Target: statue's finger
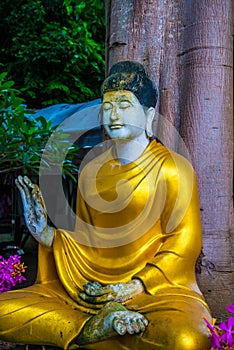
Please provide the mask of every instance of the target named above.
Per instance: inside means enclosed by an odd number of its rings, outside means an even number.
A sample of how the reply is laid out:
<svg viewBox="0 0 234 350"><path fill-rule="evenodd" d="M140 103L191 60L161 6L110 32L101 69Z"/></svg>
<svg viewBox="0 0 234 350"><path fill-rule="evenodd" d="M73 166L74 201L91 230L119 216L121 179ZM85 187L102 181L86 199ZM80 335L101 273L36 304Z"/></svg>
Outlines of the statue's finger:
<svg viewBox="0 0 234 350"><path fill-rule="evenodd" d="M97 301L97 303L105 303L110 301L114 301L115 299L115 295L111 293L106 294L101 296L96 297Z"/></svg>
<svg viewBox="0 0 234 350"><path fill-rule="evenodd" d="M28 192L29 196L32 198L33 202L33 204L36 210L43 210L43 212L46 212L46 207L42 194L38 185L37 184L33 184L29 178L25 176L23 180L24 182L24 186ZM29 190L30 187L30 192Z"/></svg>
<svg viewBox="0 0 234 350"><path fill-rule="evenodd" d="M33 189L35 185L36 184L33 184L31 180L26 176L24 176L23 179L24 182L27 186L28 187Z"/></svg>
<svg viewBox="0 0 234 350"><path fill-rule="evenodd" d="M46 208L44 200L39 187L38 185L32 183L30 179L26 176L20 178L20 182L23 188L24 188L26 199L28 203L32 203L35 208L36 211L42 210L44 213L46 210Z"/></svg>
<svg viewBox="0 0 234 350"><path fill-rule="evenodd" d="M38 185L34 184L33 183L31 187L32 189L32 194L36 194L41 195L41 192Z"/></svg>
<svg viewBox="0 0 234 350"><path fill-rule="evenodd" d="M94 295L96 294L96 290L94 286L93 285L88 283L88 284L83 285L84 290L86 294L90 295Z"/></svg>
<svg viewBox="0 0 234 350"><path fill-rule="evenodd" d="M84 286L88 286L98 288L102 288L102 286L99 282L95 281L91 282L90 280L89 282L84 285Z"/></svg>
<svg viewBox="0 0 234 350"><path fill-rule="evenodd" d="M25 184L24 186L24 182L22 176L18 176L15 180L16 185L19 186L21 187L19 188L24 188Z"/></svg>
<svg viewBox="0 0 234 350"><path fill-rule="evenodd" d="M23 191L23 187L20 180L20 177L19 177L15 179L15 183L20 192Z"/></svg>
<svg viewBox="0 0 234 350"><path fill-rule="evenodd" d="M23 181L23 179L20 175L15 181L16 185L20 192L22 200L24 207L30 202L30 194L28 189L25 185Z"/></svg>
<svg viewBox="0 0 234 350"><path fill-rule="evenodd" d="M85 293L91 296L101 296L112 292L112 289L109 287L104 287L98 282L88 282L87 284L83 285L83 287L85 291Z"/></svg>
<svg viewBox="0 0 234 350"><path fill-rule="evenodd" d="M92 285L98 288L102 288L103 287L99 282L95 281L90 283L94 284Z"/></svg>
<svg viewBox="0 0 234 350"><path fill-rule="evenodd" d="M102 304L109 301L114 301L114 296L110 294L109 294L102 296L92 296L88 295L85 293L80 293L79 295L81 299L87 302L94 304Z"/></svg>
<svg viewBox="0 0 234 350"><path fill-rule="evenodd" d="M97 282L89 282L85 284L82 286L88 288L88 287L93 288L95 287L98 288L102 287L101 284L100 284Z"/></svg>
<svg viewBox="0 0 234 350"><path fill-rule="evenodd" d="M30 200L31 198L31 192L29 184L26 182L25 181L25 177L27 176L22 177L21 175L19 178L19 181L21 186L24 190L26 197L27 200Z"/></svg>
<svg viewBox="0 0 234 350"><path fill-rule="evenodd" d="M40 210L45 211L46 209L46 207L43 197L39 188L37 185L34 185L34 187L32 191L32 197L34 201L35 204L34 205L37 210Z"/></svg>
<svg viewBox="0 0 234 350"><path fill-rule="evenodd" d="M87 295L95 297L101 296L105 294L106 293L101 292L103 291L97 290L86 289L85 291Z"/></svg>

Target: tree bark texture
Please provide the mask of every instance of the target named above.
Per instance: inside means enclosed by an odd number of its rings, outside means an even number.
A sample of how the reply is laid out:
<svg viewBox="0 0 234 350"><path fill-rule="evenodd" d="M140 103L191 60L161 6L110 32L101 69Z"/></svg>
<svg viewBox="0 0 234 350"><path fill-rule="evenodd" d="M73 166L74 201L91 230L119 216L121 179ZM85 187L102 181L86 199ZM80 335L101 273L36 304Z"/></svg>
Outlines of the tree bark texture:
<svg viewBox="0 0 234 350"><path fill-rule="evenodd" d="M157 126L157 132L168 147L180 151L179 142L182 138L197 174L200 194L201 212L203 228L203 254L199 260L200 268L198 279L202 291L215 317L222 320L227 314L225 306L234 302L233 235L234 235L233 220L233 64L232 60L233 50L232 32L233 28L232 9L232 0L170 0L106 0L107 35L106 54L107 72L114 63L123 60L134 60L143 64L158 87L159 95L157 110L160 116Z"/></svg>

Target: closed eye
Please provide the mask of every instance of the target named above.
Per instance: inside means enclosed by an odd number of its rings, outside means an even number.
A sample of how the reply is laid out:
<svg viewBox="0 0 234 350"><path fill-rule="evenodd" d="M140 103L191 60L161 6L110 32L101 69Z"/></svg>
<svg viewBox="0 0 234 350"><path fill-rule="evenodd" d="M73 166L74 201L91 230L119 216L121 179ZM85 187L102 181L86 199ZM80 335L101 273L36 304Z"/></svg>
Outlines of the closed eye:
<svg viewBox="0 0 234 350"><path fill-rule="evenodd" d="M128 101L121 101L119 104L119 108L124 109L129 108L131 105L132 104Z"/></svg>
<svg viewBox="0 0 234 350"><path fill-rule="evenodd" d="M112 104L108 102L104 102L103 105L103 109L105 110L109 110L113 108L113 105Z"/></svg>

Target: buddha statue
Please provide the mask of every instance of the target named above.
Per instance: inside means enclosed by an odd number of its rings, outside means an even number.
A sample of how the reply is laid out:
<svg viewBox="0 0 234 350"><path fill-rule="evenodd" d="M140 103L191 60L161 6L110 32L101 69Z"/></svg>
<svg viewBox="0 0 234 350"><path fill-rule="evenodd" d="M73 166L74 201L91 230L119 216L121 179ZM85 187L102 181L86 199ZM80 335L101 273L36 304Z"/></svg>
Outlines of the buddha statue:
<svg viewBox="0 0 234 350"><path fill-rule="evenodd" d="M76 212L77 218L74 232L48 226L46 207L39 187L31 182L29 178L19 176L16 181L22 198L25 219L28 229L39 243L37 280L29 287L0 294L0 340L18 343L46 345L69 349L75 348L102 350L116 349L163 350L209 350L209 340L204 317L211 321L210 311L198 286L195 275L195 264L200 252L202 240L199 201L196 178L192 165L182 156L168 149L153 137L152 123L157 99L157 88L142 65L131 60L114 64L102 85L102 113L101 123L112 142L111 146L84 166L79 177Z"/></svg>

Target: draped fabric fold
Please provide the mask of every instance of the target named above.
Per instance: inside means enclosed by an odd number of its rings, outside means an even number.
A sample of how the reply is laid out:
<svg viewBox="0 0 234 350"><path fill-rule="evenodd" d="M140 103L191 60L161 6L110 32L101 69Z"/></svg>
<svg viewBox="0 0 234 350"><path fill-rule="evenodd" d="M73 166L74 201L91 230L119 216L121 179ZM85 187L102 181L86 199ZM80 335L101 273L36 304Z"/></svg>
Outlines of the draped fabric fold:
<svg viewBox="0 0 234 350"><path fill-rule="evenodd" d="M82 301L78 294L83 290L83 285L89 281L97 281L103 284L125 282L138 277L144 284L145 292L124 303L128 309L144 313L149 321L149 325L143 335L117 337L91 345L86 345L86 349L109 349L111 345L115 349L185 349L196 350L208 348L208 339L203 317L210 318L209 310L198 287L195 276L195 263L201 249L201 227L199 203L195 173L187 160L153 140L136 161L123 165L117 161L111 148L88 164L81 172L77 200L77 219L75 232L70 232L60 229L56 230L52 250L41 246L39 252L39 267L37 281L34 286L14 292L5 293L0 296L0 339L30 343L56 345L66 349L76 347L73 341L77 336L88 319L99 311L102 306ZM55 329L48 334L48 314L43 314L43 310L50 312ZM45 301L40 306L39 296ZM15 334L16 323L19 331Z"/></svg>

